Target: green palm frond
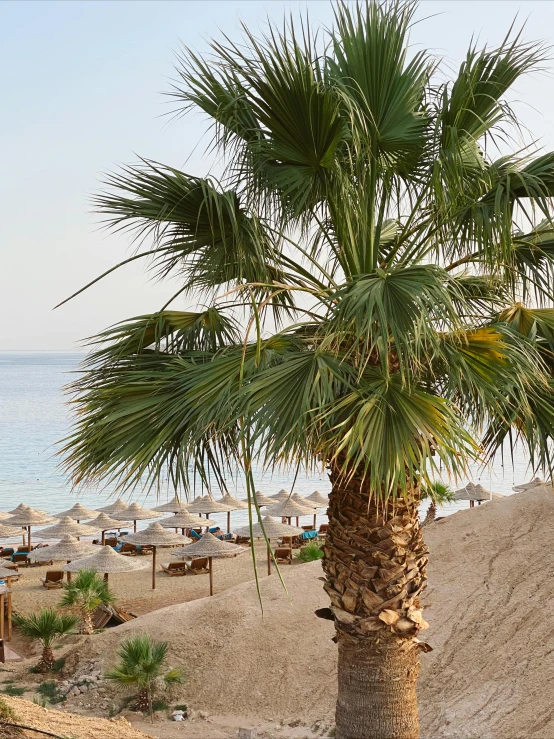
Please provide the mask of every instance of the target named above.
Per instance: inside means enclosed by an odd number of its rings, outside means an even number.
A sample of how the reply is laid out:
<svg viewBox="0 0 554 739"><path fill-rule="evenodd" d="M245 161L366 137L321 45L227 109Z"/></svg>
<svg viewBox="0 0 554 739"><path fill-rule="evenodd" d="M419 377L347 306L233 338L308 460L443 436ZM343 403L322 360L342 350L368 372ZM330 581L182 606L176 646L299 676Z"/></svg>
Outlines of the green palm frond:
<svg viewBox="0 0 554 739"><path fill-rule="evenodd" d="M75 626L78 620L76 617L66 614L59 614L54 608L43 608L36 612L28 615L16 614L13 615L13 622L18 628L21 634L34 641L39 641L46 648L50 648L54 642L64 635L70 633Z"/></svg>

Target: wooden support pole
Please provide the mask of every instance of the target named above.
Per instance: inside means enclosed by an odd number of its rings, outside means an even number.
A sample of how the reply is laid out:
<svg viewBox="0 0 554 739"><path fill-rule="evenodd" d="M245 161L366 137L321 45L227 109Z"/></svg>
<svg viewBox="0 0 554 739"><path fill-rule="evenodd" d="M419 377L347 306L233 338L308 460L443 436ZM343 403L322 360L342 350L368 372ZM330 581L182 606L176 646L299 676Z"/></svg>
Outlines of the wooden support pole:
<svg viewBox="0 0 554 739"><path fill-rule="evenodd" d="M229 510L227 513L227 533L231 533L230 532L231 512Z"/></svg>
<svg viewBox="0 0 554 739"><path fill-rule="evenodd" d="M316 515L318 515L314 513L313 526L314 530L318 529L317 528L316 519Z"/></svg>
<svg viewBox="0 0 554 739"><path fill-rule="evenodd" d="M12 635L12 593L10 592L7 596L7 641L11 641ZM10 587L10 579L8 579L8 587Z"/></svg>
<svg viewBox="0 0 554 739"><path fill-rule="evenodd" d="M104 573L104 579L107 584L109 580L109 575L108 573Z"/></svg>
<svg viewBox="0 0 554 739"><path fill-rule="evenodd" d="M5 621L5 595L0 593L0 640L4 641Z"/></svg>
<svg viewBox="0 0 554 739"><path fill-rule="evenodd" d="M212 557L208 557L209 569L209 574L210 592L210 596L214 595L213 594L213 562Z"/></svg>
<svg viewBox="0 0 554 739"><path fill-rule="evenodd" d="M156 588L156 546L153 546L153 550L152 571L152 589L155 590Z"/></svg>

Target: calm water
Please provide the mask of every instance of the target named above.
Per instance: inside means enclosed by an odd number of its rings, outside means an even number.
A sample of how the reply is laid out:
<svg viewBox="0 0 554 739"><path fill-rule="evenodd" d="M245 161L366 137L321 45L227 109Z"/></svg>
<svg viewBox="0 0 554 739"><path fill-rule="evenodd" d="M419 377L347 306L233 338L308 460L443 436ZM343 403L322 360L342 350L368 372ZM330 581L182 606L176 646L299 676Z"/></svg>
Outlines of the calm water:
<svg viewBox="0 0 554 739"><path fill-rule="evenodd" d="M79 500L86 506L94 508L107 504L111 491L90 489L76 493L58 469L57 442L67 434L70 423L70 415L62 390L77 367L82 355L58 353L30 353L0 352L0 510L9 510L21 502L54 513L70 507ZM516 459L514 470L508 463L504 468L498 461L493 468L474 471L473 480L496 492L509 494L513 485L527 480L530 474L524 457L521 453ZM299 477L294 489L306 496L316 489L326 495L331 487L323 472L321 476ZM293 482L293 474L276 474L258 481L257 487L270 496L282 488L289 490ZM159 502L152 493L147 499L142 491L136 491L134 495L125 497L130 501L135 500L150 507L165 501L165 493ZM247 511L232 512L232 522L238 526L247 524ZM440 513L446 515L469 505L465 503L444 507ZM240 499L246 497L243 487L232 484L229 490ZM223 524L225 518L224 514L212 516Z"/></svg>

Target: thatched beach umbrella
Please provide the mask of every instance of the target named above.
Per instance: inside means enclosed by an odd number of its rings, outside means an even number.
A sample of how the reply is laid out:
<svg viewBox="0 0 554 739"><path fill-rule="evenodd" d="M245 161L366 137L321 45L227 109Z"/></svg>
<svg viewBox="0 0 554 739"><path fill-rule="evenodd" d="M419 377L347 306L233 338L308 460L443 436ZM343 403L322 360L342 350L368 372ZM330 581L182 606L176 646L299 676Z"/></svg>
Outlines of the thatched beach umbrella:
<svg viewBox="0 0 554 739"><path fill-rule="evenodd" d="M185 501L179 498L175 495L172 500L167 503L154 507L152 510L160 512L177 513L182 511L187 508Z"/></svg>
<svg viewBox="0 0 554 739"><path fill-rule="evenodd" d="M318 506L314 502L303 496L298 493L293 493L290 498L300 505L312 509L313 517L313 528L316 529L316 522L317 510ZM298 518L297 520L297 526L298 524Z"/></svg>
<svg viewBox="0 0 554 739"><path fill-rule="evenodd" d="M152 569L152 589L156 589L156 553L157 547L164 547L189 544L192 540L187 537L167 530L161 526L159 522L151 523L144 531L127 535L124 539L125 541L135 545L151 546L153 550Z"/></svg>
<svg viewBox="0 0 554 739"><path fill-rule="evenodd" d="M217 523L209 518L204 519L198 516L193 515L184 509L183 511L167 518L162 519L159 523L164 528L174 528L175 530L180 529L184 532L185 529L191 529L197 527L208 526Z"/></svg>
<svg viewBox="0 0 554 739"><path fill-rule="evenodd" d="M37 562L64 561L68 563L72 561L89 555L98 551L98 547L90 542L81 542L73 536L69 534L64 534L58 543L36 549L27 556L29 560ZM68 572L68 581L70 578L70 573Z"/></svg>
<svg viewBox="0 0 554 739"><path fill-rule="evenodd" d="M7 607L6 611L7 621L7 641L10 641L12 636L12 595L11 584L13 576L18 578L19 574L13 570L0 566L0 579L1 579L6 581L7 589L4 594L7 598ZM0 618L2 621L2 630L0 635L0 639L4 639L4 604L3 599L0 598Z"/></svg>
<svg viewBox="0 0 554 739"><path fill-rule="evenodd" d="M8 518L12 515L15 515L7 512L1 511L0 512L0 521L4 520L4 519Z"/></svg>
<svg viewBox="0 0 554 739"><path fill-rule="evenodd" d="M11 511L7 512L9 516L16 515L23 511L27 510L30 507L25 504L21 503L16 508ZM47 512L41 509L32 509L39 512L40 513L47 515Z"/></svg>
<svg viewBox="0 0 554 739"><path fill-rule="evenodd" d="M466 500L470 502L470 508L474 507L475 502L481 503L482 502L491 500L492 493L479 484L475 485L471 482L466 486L454 492L454 500Z"/></svg>
<svg viewBox="0 0 554 739"><path fill-rule="evenodd" d="M207 558L209 570L210 596L213 596L213 573L212 560L215 558L231 557L246 552L246 549L230 542L226 542L219 539L208 531L200 540L183 549L178 549L171 553L175 556L180 556L190 558Z"/></svg>
<svg viewBox="0 0 554 739"><path fill-rule="evenodd" d="M259 507L270 506L275 504L276 500L273 499L266 496L260 491L256 491L255 496Z"/></svg>
<svg viewBox="0 0 554 739"><path fill-rule="evenodd" d="M31 549L31 528L34 526L41 526L55 521L56 519L34 509L25 506L19 513L12 516L4 521L5 524L11 526L19 526L27 528L28 534L28 542L29 552Z"/></svg>
<svg viewBox="0 0 554 739"><path fill-rule="evenodd" d="M268 540L275 538L289 538L303 534L303 529L282 523L269 516L263 518L261 523L257 522L252 524L252 534L248 525L236 531L237 534L246 538L250 538L252 536L256 538L264 538L264 533ZM268 574L271 574L271 552L268 545Z"/></svg>
<svg viewBox="0 0 554 739"><path fill-rule="evenodd" d="M302 505L289 498L287 500L277 503L271 507L269 511L271 516L287 518L290 524L291 518L295 517L298 525L298 519L300 516L313 515L314 508Z"/></svg>
<svg viewBox="0 0 554 739"><path fill-rule="evenodd" d="M212 513L219 513L228 512L233 509L227 505L219 503L208 495L205 495L197 498L185 507L189 513L207 514L207 516Z"/></svg>
<svg viewBox="0 0 554 739"><path fill-rule="evenodd" d="M89 526L93 527L96 532L101 532L101 541L103 546L105 542L105 531L113 529L120 529L121 527L130 525L128 521L121 521L111 517L104 513L101 513L89 523Z"/></svg>
<svg viewBox="0 0 554 739"><path fill-rule="evenodd" d="M21 535L21 527L17 527L8 525L3 522L0 525L0 538L10 538L17 537Z"/></svg>
<svg viewBox="0 0 554 739"><path fill-rule="evenodd" d="M41 538L54 539L60 539L65 536L68 535L78 538L82 536L91 536L97 533L97 528L83 524L77 522L69 516L65 516L58 521L59 522L42 530L41 533Z"/></svg>
<svg viewBox="0 0 554 739"><path fill-rule="evenodd" d="M512 489L516 492L522 492L533 488L538 486L547 484L551 484L551 482L547 482L541 478L535 477L534 479L526 483L514 486Z"/></svg>
<svg viewBox="0 0 554 739"><path fill-rule="evenodd" d="M57 517L60 518L67 516L75 520L79 523L82 520L93 519L98 516L98 512L92 509L86 508L81 503L77 503L69 509L61 512L57 514Z"/></svg>
<svg viewBox="0 0 554 739"><path fill-rule="evenodd" d="M97 547L98 552L92 555L72 561L61 568L68 572L78 572L82 570L95 570L96 572L104 574L105 581L108 582L109 574L117 574L129 572L146 568L148 563L139 561L140 559L126 557L119 554L110 546Z"/></svg>
<svg viewBox="0 0 554 739"><path fill-rule="evenodd" d="M161 513L156 511L143 508L137 503L132 503L131 505L122 511L113 513L112 518L119 520L133 521L134 531L136 533L136 524L137 520L148 520L160 517Z"/></svg>
<svg viewBox="0 0 554 739"><path fill-rule="evenodd" d="M306 502L310 501L316 508L321 509L327 509L329 503L329 499L321 494L317 490L305 498ZM317 521L316 519L317 513L314 513L314 521L313 525L315 529L317 525Z"/></svg>
<svg viewBox="0 0 554 739"><path fill-rule="evenodd" d="M110 504L96 509L97 513L105 513L111 515L115 513L120 512L130 507L123 499L119 498Z"/></svg>
<svg viewBox="0 0 554 739"><path fill-rule="evenodd" d="M274 501L282 502L288 500L290 497L290 493L284 489L281 489L278 493L270 496L268 497Z"/></svg>
<svg viewBox="0 0 554 739"><path fill-rule="evenodd" d="M240 510L244 510L248 509L248 503L240 500L227 493L220 499L216 502L220 505L227 506L227 532L228 534L231 530L230 524L231 520L231 511Z"/></svg>

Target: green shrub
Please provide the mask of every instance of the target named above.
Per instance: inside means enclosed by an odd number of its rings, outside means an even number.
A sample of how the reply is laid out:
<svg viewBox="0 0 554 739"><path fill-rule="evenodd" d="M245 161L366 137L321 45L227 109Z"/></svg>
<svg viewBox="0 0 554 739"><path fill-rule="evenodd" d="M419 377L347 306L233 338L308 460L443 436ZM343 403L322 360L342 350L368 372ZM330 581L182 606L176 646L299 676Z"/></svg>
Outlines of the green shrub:
<svg viewBox="0 0 554 739"><path fill-rule="evenodd" d="M173 710L178 711L183 711L184 715L188 717L188 705L186 704L178 704L174 705Z"/></svg>
<svg viewBox="0 0 554 739"><path fill-rule="evenodd" d="M318 543L313 542L306 545L296 552L295 556L303 562L309 562L321 559L324 555L323 549Z"/></svg>
<svg viewBox="0 0 554 739"><path fill-rule="evenodd" d="M63 669L65 665L66 659L65 657L61 657L54 661L51 670L53 673L58 674L63 671Z"/></svg>
<svg viewBox="0 0 554 739"><path fill-rule="evenodd" d="M58 686L55 682L51 681L45 681L40 684L37 688L37 693L49 702L53 704L59 703L63 701L65 697L59 690Z"/></svg>
<svg viewBox="0 0 554 739"><path fill-rule="evenodd" d="M4 686L1 692L9 696L16 697L22 696L26 692L26 688L22 687L18 687L11 684L9 684Z"/></svg>
<svg viewBox="0 0 554 739"><path fill-rule="evenodd" d="M154 712L167 710L169 709L169 705L162 699L155 699L152 704L152 711Z"/></svg>

